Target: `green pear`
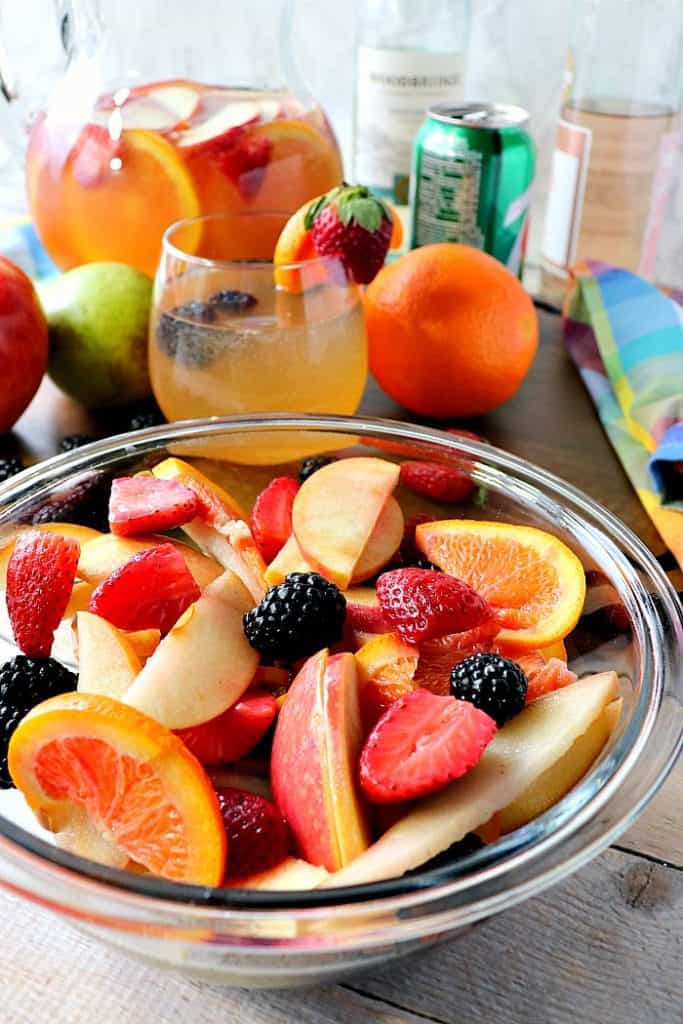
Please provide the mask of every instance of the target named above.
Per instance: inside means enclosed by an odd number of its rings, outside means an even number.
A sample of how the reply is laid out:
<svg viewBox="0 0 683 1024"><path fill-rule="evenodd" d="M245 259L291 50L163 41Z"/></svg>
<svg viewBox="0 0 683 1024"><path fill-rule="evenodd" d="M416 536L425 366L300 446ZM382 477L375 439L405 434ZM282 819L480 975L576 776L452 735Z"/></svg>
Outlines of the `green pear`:
<svg viewBox="0 0 683 1024"><path fill-rule="evenodd" d="M126 404L147 397L150 393L147 353L147 335L153 283L145 274L123 263L103 262L82 265L48 281L40 287L39 295L48 321L50 345L48 373L60 388L88 408L98 408Z"/></svg>

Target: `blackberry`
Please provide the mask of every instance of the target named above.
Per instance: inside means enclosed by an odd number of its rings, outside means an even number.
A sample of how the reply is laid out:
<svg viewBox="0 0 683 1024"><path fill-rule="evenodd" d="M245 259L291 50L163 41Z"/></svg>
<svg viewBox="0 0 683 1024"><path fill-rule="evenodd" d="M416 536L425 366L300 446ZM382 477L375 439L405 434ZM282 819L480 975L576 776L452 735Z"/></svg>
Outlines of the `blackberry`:
<svg viewBox="0 0 683 1024"><path fill-rule="evenodd" d="M77 433L63 436L59 443L59 452L65 453L79 448L89 443L93 442L95 438L91 436Z"/></svg>
<svg viewBox="0 0 683 1024"><path fill-rule="evenodd" d="M108 506L111 481L109 474L94 472L88 474L69 487L52 494L49 500L29 514L26 521L34 525L55 522L70 522L107 532L109 528L108 517Z"/></svg>
<svg viewBox="0 0 683 1024"><path fill-rule="evenodd" d="M0 459L0 484L23 471L24 467L20 459L16 457L8 457L10 458Z"/></svg>
<svg viewBox="0 0 683 1024"><path fill-rule="evenodd" d="M127 426L129 430L133 431L145 429L160 425L166 422L164 415L158 407L154 407L140 410L131 416L128 422Z"/></svg>
<svg viewBox="0 0 683 1024"><path fill-rule="evenodd" d="M405 873L410 876L446 867L480 850L485 844L476 833L468 833L460 840L454 843L449 847L417 868L411 870Z"/></svg>
<svg viewBox="0 0 683 1024"><path fill-rule="evenodd" d="M209 305L219 310L229 313L235 313L244 311L251 308L257 304L257 298L249 293L243 292L236 290L229 289L219 291L210 297L208 301Z"/></svg>
<svg viewBox="0 0 683 1024"><path fill-rule="evenodd" d="M299 473L299 481L302 484L312 475L320 469L337 460L329 456L315 456L303 459L301 465Z"/></svg>
<svg viewBox="0 0 683 1024"><path fill-rule="evenodd" d="M524 709L528 683L525 673L516 662L493 653L477 653L467 658L452 669L450 679L451 694L457 698L470 702L493 718L499 727Z"/></svg>
<svg viewBox="0 0 683 1024"><path fill-rule="evenodd" d="M304 657L333 644L341 638L346 612L346 600L336 586L316 573L292 573L280 584L269 589L258 606L245 614L243 618L244 632L251 646L263 654L278 659L289 661Z"/></svg>
<svg viewBox="0 0 683 1024"><path fill-rule="evenodd" d="M215 341L207 326L215 322L217 314L216 307L204 302L191 301L161 314L156 327L156 339L158 347L167 355L188 368L202 369L210 366L216 357Z"/></svg>
<svg viewBox="0 0 683 1024"><path fill-rule="evenodd" d="M7 754L10 738L20 721L29 710L47 698L76 689L77 677L53 658L37 659L19 655L0 667L0 788L10 788L13 784L8 770Z"/></svg>

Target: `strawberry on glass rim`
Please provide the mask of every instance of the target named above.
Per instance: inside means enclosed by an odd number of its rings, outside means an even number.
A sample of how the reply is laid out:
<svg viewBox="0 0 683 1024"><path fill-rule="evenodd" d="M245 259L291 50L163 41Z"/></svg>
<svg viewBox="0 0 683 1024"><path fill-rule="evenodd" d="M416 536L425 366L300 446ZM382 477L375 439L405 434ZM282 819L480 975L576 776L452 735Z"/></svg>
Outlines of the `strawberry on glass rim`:
<svg viewBox="0 0 683 1024"><path fill-rule="evenodd" d="M403 239L402 225L397 213L386 201L377 197L366 186L343 184L303 205L286 223L277 242L274 255L276 283L286 290L296 292L303 290L296 271L285 269L283 265L323 256L332 257L341 261L350 277L358 284L370 284L383 265L389 248L399 248Z"/></svg>

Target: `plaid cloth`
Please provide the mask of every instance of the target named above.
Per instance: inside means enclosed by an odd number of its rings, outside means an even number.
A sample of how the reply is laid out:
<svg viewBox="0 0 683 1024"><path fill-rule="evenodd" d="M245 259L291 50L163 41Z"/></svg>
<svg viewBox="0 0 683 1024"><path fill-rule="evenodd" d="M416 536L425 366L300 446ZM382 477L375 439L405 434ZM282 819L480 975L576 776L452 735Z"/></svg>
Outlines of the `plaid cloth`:
<svg viewBox="0 0 683 1024"><path fill-rule="evenodd" d="M683 569L683 293L661 291L630 272L591 259L574 267L574 284L565 304L564 327L567 347L596 406L599 417L639 497L666 544Z"/></svg>

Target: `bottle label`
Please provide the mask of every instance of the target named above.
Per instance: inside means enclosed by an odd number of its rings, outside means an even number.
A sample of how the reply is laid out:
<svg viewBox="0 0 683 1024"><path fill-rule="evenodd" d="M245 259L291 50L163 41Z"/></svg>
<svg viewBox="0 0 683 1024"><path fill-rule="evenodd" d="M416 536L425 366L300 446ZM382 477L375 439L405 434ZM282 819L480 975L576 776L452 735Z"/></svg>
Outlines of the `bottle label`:
<svg viewBox="0 0 683 1024"><path fill-rule="evenodd" d="M484 247L484 236L478 222L482 153L470 149L463 138L455 151L446 159L423 150L418 179L419 186L415 200L415 235L413 244L417 246L442 242L458 242L480 248Z"/></svg>
<svg viewBox="0 0 683 1024"><path fill-rule="evenodd" d="M575 260L581 220L592 138L591 130L560 119L555 150L553 156L550 186L545 218L543 246L542 250L543 258L555 268L566 270Z"/></svg>
<svg viewBox="0 0 683 1024"><path fill-rule="evenodd" d="M407 203L412 150L414 139L429 107L434 104L462 99L464 58L462 53L427 52L404 49L383 49L361 46L358 53L356 95L354 176L356 180L385 193L400 203Z"/></svg>

